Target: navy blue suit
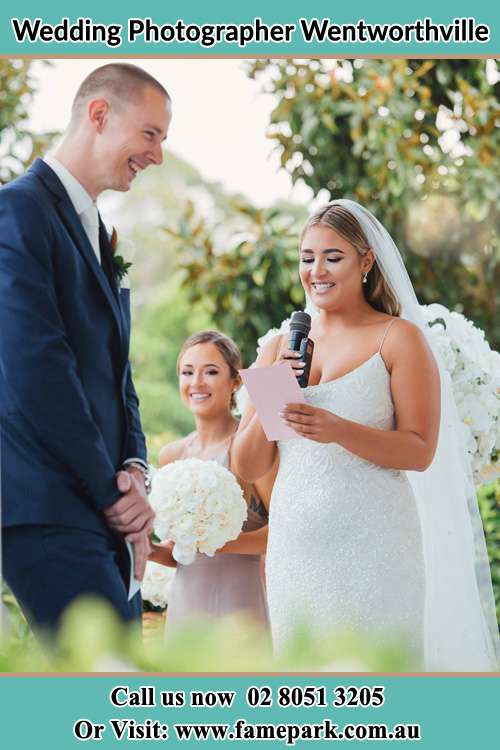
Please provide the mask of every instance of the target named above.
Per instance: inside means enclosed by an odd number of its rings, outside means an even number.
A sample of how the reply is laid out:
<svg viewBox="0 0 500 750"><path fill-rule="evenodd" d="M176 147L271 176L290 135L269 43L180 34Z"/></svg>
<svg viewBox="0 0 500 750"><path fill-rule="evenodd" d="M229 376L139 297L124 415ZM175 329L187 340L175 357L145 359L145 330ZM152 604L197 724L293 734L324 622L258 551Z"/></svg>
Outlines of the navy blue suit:
<svg viewBox="0 0 500 750"><path fill-rule="evenodd" d="M126 458L147 458L129 362L130 310L129 290L119 290L113 278L110 242L103 224L100 228L101 267L80 220L60 180L45 162L38 159L27 173L0 189L0 422L4 576L34 624L53 627L65 605L81 593L97 593L107 598L125 620L138 615L139 597L128 604L126 594L127 567L124 542L107 527L102 511L120 498L115 475Z"/></svg>

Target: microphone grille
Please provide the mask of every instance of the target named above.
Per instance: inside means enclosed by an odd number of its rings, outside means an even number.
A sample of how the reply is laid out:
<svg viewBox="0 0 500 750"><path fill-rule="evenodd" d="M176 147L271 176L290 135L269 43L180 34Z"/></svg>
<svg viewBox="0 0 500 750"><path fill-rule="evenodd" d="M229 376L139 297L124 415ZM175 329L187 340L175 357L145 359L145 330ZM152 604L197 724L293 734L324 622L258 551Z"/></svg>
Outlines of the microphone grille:
<svg viewBox="0 0 500 750"><path fill-rule="evenodd" d="M290 330L298 330L302 331L307 336L311 328L311 317L308 313L301 311L297 311L292 314L290 325Z"/></svg>

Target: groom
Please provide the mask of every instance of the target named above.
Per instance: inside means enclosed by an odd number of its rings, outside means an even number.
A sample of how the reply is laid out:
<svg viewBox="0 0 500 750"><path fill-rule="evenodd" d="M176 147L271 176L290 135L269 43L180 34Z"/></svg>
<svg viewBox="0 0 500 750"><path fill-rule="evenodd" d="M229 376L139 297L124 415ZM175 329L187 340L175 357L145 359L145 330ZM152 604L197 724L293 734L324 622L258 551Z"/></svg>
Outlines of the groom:
<svg viewBox="0 0 500 750"><path fill-rule="evenodd" d="M141 579L146 562L153 517L147 498L148 475L145 443L128 359L130 326L129 291L120 287L113 250L94 201L105 189L128 191L138 172L163 161L162 147L171 119L171 98L159 82L137 66L111 63L94 71L82 82L73 102L70 125L55 154L37 160L26 174L0 189L0 423L3 572L6 579L33 627L53 630L66 606L83 593L104 598L125 622L140 616L140 595L129 598L130 560L125 541L131 541L135 554L135 576Z"/></svg>

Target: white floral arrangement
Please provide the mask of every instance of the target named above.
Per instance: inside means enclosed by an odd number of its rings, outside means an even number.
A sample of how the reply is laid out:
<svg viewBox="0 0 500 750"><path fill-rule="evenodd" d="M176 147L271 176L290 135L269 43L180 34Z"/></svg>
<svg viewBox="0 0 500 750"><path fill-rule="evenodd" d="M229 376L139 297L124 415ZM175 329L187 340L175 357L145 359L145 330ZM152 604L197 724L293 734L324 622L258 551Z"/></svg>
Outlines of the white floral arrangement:
<svg viewBox="0 0 500 750"><path fill-rule="evenodd" d="M173 462L155 472L152 483L150 502L156 515L155 532L162 541L173 541L174 545L172 555L177 562L187 565L193 562L198 551L212 557L226 542L237 538L247 516L247 506L241 487L231 472L216 462L191 458Z"/></svg>
<svg viewBox="0 0 500 750"><path fill-rule="evenodd" d="M471 458L473 473L476 484L491 481L500 474L500 354L490 348L483 331L458 312L452 312L439 303L421 307L429 328L428 336L431 343L451 377L452 387L460 419L463 423L466 446Z"/></svg>
<svg viewBox="0 0 500 750"><path fill-rule="evenodd" d="M167 606L170 587L175 575L175 569L150 561L147 562L143 580L141 584L141 591L142 599L148 602L155 607L159 607L163 609Z"/></svg>

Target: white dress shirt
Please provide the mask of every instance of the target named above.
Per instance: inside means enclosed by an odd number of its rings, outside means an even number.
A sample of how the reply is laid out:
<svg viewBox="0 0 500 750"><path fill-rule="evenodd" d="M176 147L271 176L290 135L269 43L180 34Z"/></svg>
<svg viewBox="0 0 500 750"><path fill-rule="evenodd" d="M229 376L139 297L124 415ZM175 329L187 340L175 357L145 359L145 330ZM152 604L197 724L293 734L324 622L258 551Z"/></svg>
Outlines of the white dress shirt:
<svg viewBox="0 0 500 750"><path fill-rule="evenodd" d="M78 180L74 177L64 165L51 154L46 154L44 158L45 163L53 170L63 185L74 207L76 212L79 216L99 263L101 263L101 258L99 244L99 226L97 206L88 193Z"/></svg>

